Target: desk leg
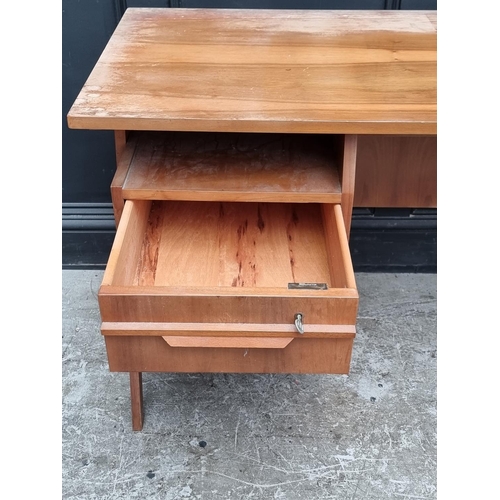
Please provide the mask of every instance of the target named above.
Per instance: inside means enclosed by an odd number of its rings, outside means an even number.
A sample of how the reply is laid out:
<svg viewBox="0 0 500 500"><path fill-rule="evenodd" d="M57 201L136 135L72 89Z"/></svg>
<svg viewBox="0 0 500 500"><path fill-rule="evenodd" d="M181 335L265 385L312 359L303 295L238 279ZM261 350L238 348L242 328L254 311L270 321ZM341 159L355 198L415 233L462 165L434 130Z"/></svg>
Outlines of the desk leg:
<svg viewBox="0 0 500 500"><path fill-rule="evenodd" d="M143 426L143 401L142 378L142 372L130 372L130 382L131 398L132 420L132 427L134 431L138 431L142 430Z"/></svg>

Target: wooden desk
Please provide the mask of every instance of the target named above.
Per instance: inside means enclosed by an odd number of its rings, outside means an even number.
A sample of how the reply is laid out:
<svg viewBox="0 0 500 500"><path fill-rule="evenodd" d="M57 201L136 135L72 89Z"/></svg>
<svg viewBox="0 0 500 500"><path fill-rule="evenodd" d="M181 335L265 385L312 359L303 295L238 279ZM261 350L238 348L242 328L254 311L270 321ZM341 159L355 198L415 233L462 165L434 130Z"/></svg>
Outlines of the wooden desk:
<svg viewBox="0 0 500 500"><path fill-rule="evenodd" d="M130 372L134 430L142 429L142 371L348 373L355 331L358 297L348 244L355 188L358 141L375 138L372 157L381 149L421 152L419 157L432 158L436 129L436 16L434 12L157 9L128 9L67 116L70 128L115 130L117 167L111 190L118 230L98 298L110 370ZM403 195L391 188L384 195L397 207L415 201L431 206L434 200L423 183L415 196L411 188ZM368 166L358 198L366 201L382 190L377 175ZM410 154L407 162L421 172L418 155Z"/></svg>

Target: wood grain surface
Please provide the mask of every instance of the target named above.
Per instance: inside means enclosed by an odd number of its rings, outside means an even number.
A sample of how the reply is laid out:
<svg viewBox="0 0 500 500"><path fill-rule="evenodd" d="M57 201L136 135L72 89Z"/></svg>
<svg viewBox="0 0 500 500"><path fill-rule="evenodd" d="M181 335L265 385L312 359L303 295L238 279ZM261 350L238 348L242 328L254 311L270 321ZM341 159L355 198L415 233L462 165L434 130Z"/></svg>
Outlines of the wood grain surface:
<svg viewBox="0 0 500 500"><path fill-rule="evenodd" d="M333 286L328 264L325 237L319 204L244 203L186 202L166 202L153 202L153 206L161 206L163 224L158 237L148 238L148 232L143 246L148 246L148 253L157 255L154 284L161 286L287 287L288 283L303 282L318 282ZM143 261L138 264L139 281L145 269L150 269ZM157 224L153 220L148 227Z"/></svg>
<svg viewBox="0 0 500 500"><path fill-rule="evenodd" d="M302 312L305 324L330 325L355 325L359 298L356 290L330 289L326 292L314 291L304 291L300 294L292 294L286 289L272 289L272 293L266 295L261 288L253 290L253 294L246 289L233 287L223 288L212 287L209 294L205 289L195 287L183 288L157 287L101 287L99 294L99 306L103 322L120 322L185 323L230 323L293 324L295 313Z"/></svg>
<svg viewBox="0 0 500 500"><path fill-rule="evenodd" d="M360 136L358 142L358 156L356 168L356 186L354 196L354 204L358 207L382 207L437 208L437 138L433 136L393 136Z"/></svg>
<svg viewBox="0 0 500 500"><path fill-rule="evenodd" d="M139 135L128 173L123 186L123 196L128 199L180 200L203 201L257 201L280 202L318 202L341 203L341 187L331 139L325 135L285 134L267 134L144 132Z"/></svg>
<svg viewBox="0 0 500 500"><path fill-rule="evenodd" d="M142 376L141 372L130 371L130 386L131 400L132 422L132 428L134 431L138 431L142 430L143 426L143 397Z"/></svg>
<svg viewBox="0 0 500 500"><path fill-rule="evenodd" d="M123 184L128 174L130 163L133 157L135 149L135 139L131 139L127 145L126 131L115 131L116 170L110 188L116 227L118 227L124 207Z"/></svg>
<svg viewBox="0 0 500 500"><path fill-rule="evenodd" d="M84 129L332 133L364 134L436 134L436 76L436 11L351 11L128 8L68 114L68 127Z"/></svg>
<svg viewBox="0 0 500 500"><path fill-rule="evenodd" d="M355 325L358 297L350 262L349 252L340 206L330 204L328 213L323 218L320 204L234 203L127 200L99 294L100 316L104 322L156 322L293 324L295 314L301 311L307 324ZM328 290L288 289L288 283L328 283Z"/></svg>
<svg viewBox="0 0 500 500"><path fill-rule="evenodd" d="M283 349L208 348L178 348L169 346L162 337L136 337L105 336L110 371L170 372L221 373L327 373L348 374L353 344L353 338L331 338L296 339Z"/></svg>
<svg viewBox="0 0 500 500"><path fill-rule="evenodd" d="M294 338L288 338L244 337L188 336L162 336L169 346L185 348L187 347L210 348L218 348L273 349L282 349L292 342Z"/></svg>
<svg viewBox="0 0 500 500"><path fill-rule="evenodd" d="M344 142L341 173L342 171L341 189L342 193L341 198L341 205L344 219L345 231L348 239L349 238L354 200L356 163L357 161L357 153L358 135L346 135L344 138Z"/></svg>
<svg viewBox="0 0 500 500"><path fill-rule="evenodd" d="M101 326L101 333L106 336L110 335L119 336L177 336L205 336L230 337L235 336L266 337L305 338L297 332L294 324L290 323L286 324L233 323L191 323L187 322L179 323L127 322L103 322ZM354 337L356 332L354 325L321 325L306 323L305 330L308 338L341 338Z"/></svg>
<svg viewBox="0 0 500 500"><path fill-rule="evenodd" d="M140 257L143 253L143 239L148 227L148 222L150 219L150 213L151 201L127 201L124 206L120 223L117 230L106 268L103 278L102 285L127 285L133 282Z"/></svg>

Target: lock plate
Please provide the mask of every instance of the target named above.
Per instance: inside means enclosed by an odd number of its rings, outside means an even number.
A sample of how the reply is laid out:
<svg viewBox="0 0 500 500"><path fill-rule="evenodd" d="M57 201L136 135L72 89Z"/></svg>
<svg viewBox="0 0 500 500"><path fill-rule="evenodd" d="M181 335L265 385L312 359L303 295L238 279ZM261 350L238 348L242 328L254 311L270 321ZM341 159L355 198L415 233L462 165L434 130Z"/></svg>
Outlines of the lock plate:
<svg viewBox="0 0 500 500"><path fill-rule="evenodd" d="M320 290L327 290L328 288L327 284L325 283L288 283L288 289L293 289Z"/></svg>

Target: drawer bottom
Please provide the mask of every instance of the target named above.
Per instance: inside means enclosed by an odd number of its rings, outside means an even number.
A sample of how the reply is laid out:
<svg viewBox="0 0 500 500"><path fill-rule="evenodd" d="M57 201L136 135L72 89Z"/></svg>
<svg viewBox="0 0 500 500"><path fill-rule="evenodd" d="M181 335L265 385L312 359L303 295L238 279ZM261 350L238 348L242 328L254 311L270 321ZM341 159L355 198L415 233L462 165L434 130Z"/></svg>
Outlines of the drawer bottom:
<svg viewBox="0 0 500 500"><path fill-rule="evenodd" d="M282 349L234 348L172 347L161 337L127 336L106 336L105 340L110 370L116 372L173 372L196 373L257 373L348 374L352 352L353 338L342 338L326 339L322 338L304 339L295 339Z"/></svg>

